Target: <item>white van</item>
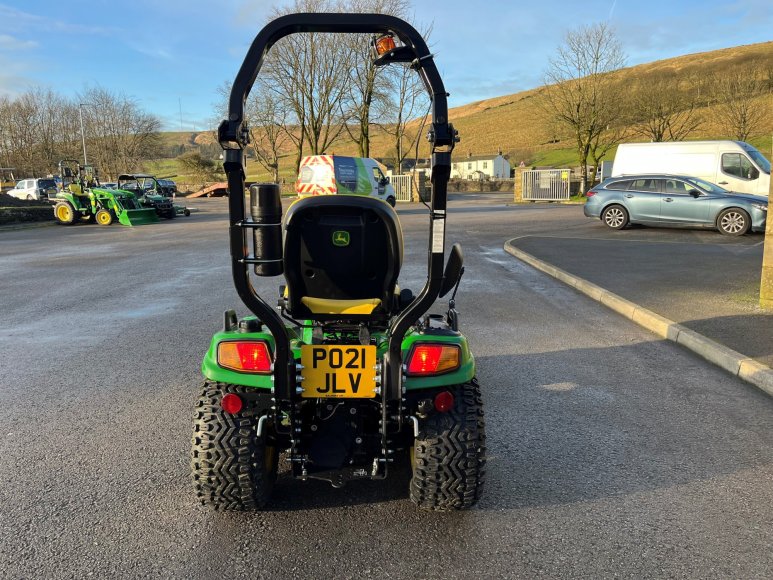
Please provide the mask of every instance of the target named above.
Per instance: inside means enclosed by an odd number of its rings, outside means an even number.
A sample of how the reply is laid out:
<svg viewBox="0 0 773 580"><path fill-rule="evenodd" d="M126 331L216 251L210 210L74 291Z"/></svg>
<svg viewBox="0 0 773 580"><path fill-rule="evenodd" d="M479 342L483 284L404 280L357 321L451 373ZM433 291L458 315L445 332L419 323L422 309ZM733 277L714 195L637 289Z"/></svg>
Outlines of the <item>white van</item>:
<svg viewBox="0 0 773 580"><path fill-rule="evenodd" d="M298 179L295 184L295 190L299 197L314 195L352 194L373 196L385 201L394 207L396 201L395 190L384 173L385 168L374 159L331 155L314 155L304 157L300 163Z"/></svg>
<svg viewBox="0 0 773 580"><path fill-rule="evenodd" d="M767 197L769 192L771 164L757 149L747 143L738 141L687 141L685 142L635 143L619 145L612 168L612 177L628 175L653 173L686 175L700 178L714 183L730 191Z"/></svg>

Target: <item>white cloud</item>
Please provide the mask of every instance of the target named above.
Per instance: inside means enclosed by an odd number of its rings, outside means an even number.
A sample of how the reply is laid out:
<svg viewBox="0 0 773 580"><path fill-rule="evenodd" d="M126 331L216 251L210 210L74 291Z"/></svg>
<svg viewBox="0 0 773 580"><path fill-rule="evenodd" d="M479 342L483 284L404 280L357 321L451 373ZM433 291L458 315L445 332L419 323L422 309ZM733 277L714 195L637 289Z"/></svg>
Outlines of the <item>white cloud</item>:
<svg viewBox="0 0 773 580"><path fill-rule="evenodd" d="M0 34L0 50L27 50L35 48L39 46L37 42L29 40L21 40L7 34Z"/></svg>

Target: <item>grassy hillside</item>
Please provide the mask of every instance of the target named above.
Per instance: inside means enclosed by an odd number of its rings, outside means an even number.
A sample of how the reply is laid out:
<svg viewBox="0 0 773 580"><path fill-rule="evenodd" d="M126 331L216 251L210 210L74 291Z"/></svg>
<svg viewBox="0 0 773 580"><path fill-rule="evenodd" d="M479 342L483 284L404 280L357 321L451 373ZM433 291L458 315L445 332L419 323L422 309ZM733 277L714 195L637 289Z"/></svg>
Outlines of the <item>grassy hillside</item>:
<svg viewBox="0 0 773 580"><path fill-rule="evenodd" d="M548 121L538 103L540 88L472 103L449 110L449 118L460 132L461 141L456 147L457 156L488 154L503 150L514 166L523 160L527 165L550 166L574 166L579 163L571 139ZM707 78L752 62L773 63L773 41L703 53L687 55L623 69L612 74L612 79L622 92L637 83L643 83L666 72L675 73L681 78ZM750 141L769 158L773 157L771 138L773 131L773 92L757 97L766 109L765 124ZM188 133L163 133L164 144L212 151L215 136L210 132ZM690 136L691 140L728 138L717 125L714 106L705 106L698 111L703 124ZM391 144L385 136L376 134L372 139L372 157L392 157ZM295 180L294 152L288 149L286 156L280 162L281 174L289 181ZM148 164L147 168L166 174L174 174L175 163L172 159ZM329 152L344 155L357 154L353 143L342 140L334 145ZM248 163L248 178L253 179L268 179L269 174L255 162ZM428 152L426 141L421 138L420 155L426 156ZM413 126L416 131L421 121L414 120ZM632 137L630 141L643 141L643 137ZM614 150L606 157L613 158Z"/></svg>

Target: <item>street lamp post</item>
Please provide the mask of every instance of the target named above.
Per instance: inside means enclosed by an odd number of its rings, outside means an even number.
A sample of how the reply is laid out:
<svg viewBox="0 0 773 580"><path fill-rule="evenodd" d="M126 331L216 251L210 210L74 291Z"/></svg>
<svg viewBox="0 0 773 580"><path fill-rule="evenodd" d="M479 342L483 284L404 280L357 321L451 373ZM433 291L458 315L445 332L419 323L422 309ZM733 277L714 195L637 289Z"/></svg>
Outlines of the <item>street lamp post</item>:
<svg viewBox="0 0 773 580"><path fill-rule="evenodd" d="M87 105L80 103L79 106L80 128L81 132L84 160L84 165L88 165L87 159L86 146L84 129L83 118L83 107Z"/></svg>

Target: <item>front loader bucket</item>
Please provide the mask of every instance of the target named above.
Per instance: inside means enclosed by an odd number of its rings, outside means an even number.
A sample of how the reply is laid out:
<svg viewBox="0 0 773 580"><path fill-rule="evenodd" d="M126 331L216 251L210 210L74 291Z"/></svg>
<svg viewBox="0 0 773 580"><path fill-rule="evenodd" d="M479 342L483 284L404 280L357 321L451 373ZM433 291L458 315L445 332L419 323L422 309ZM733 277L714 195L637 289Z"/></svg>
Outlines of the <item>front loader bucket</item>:
<svg viewBox="0 0 773 580"><path fill-rule="evenodd" d="M120 224L127 226L133 226L160 222L155 210L152 208L147 208L143 209L126 209L117 216Z"/></svg>

